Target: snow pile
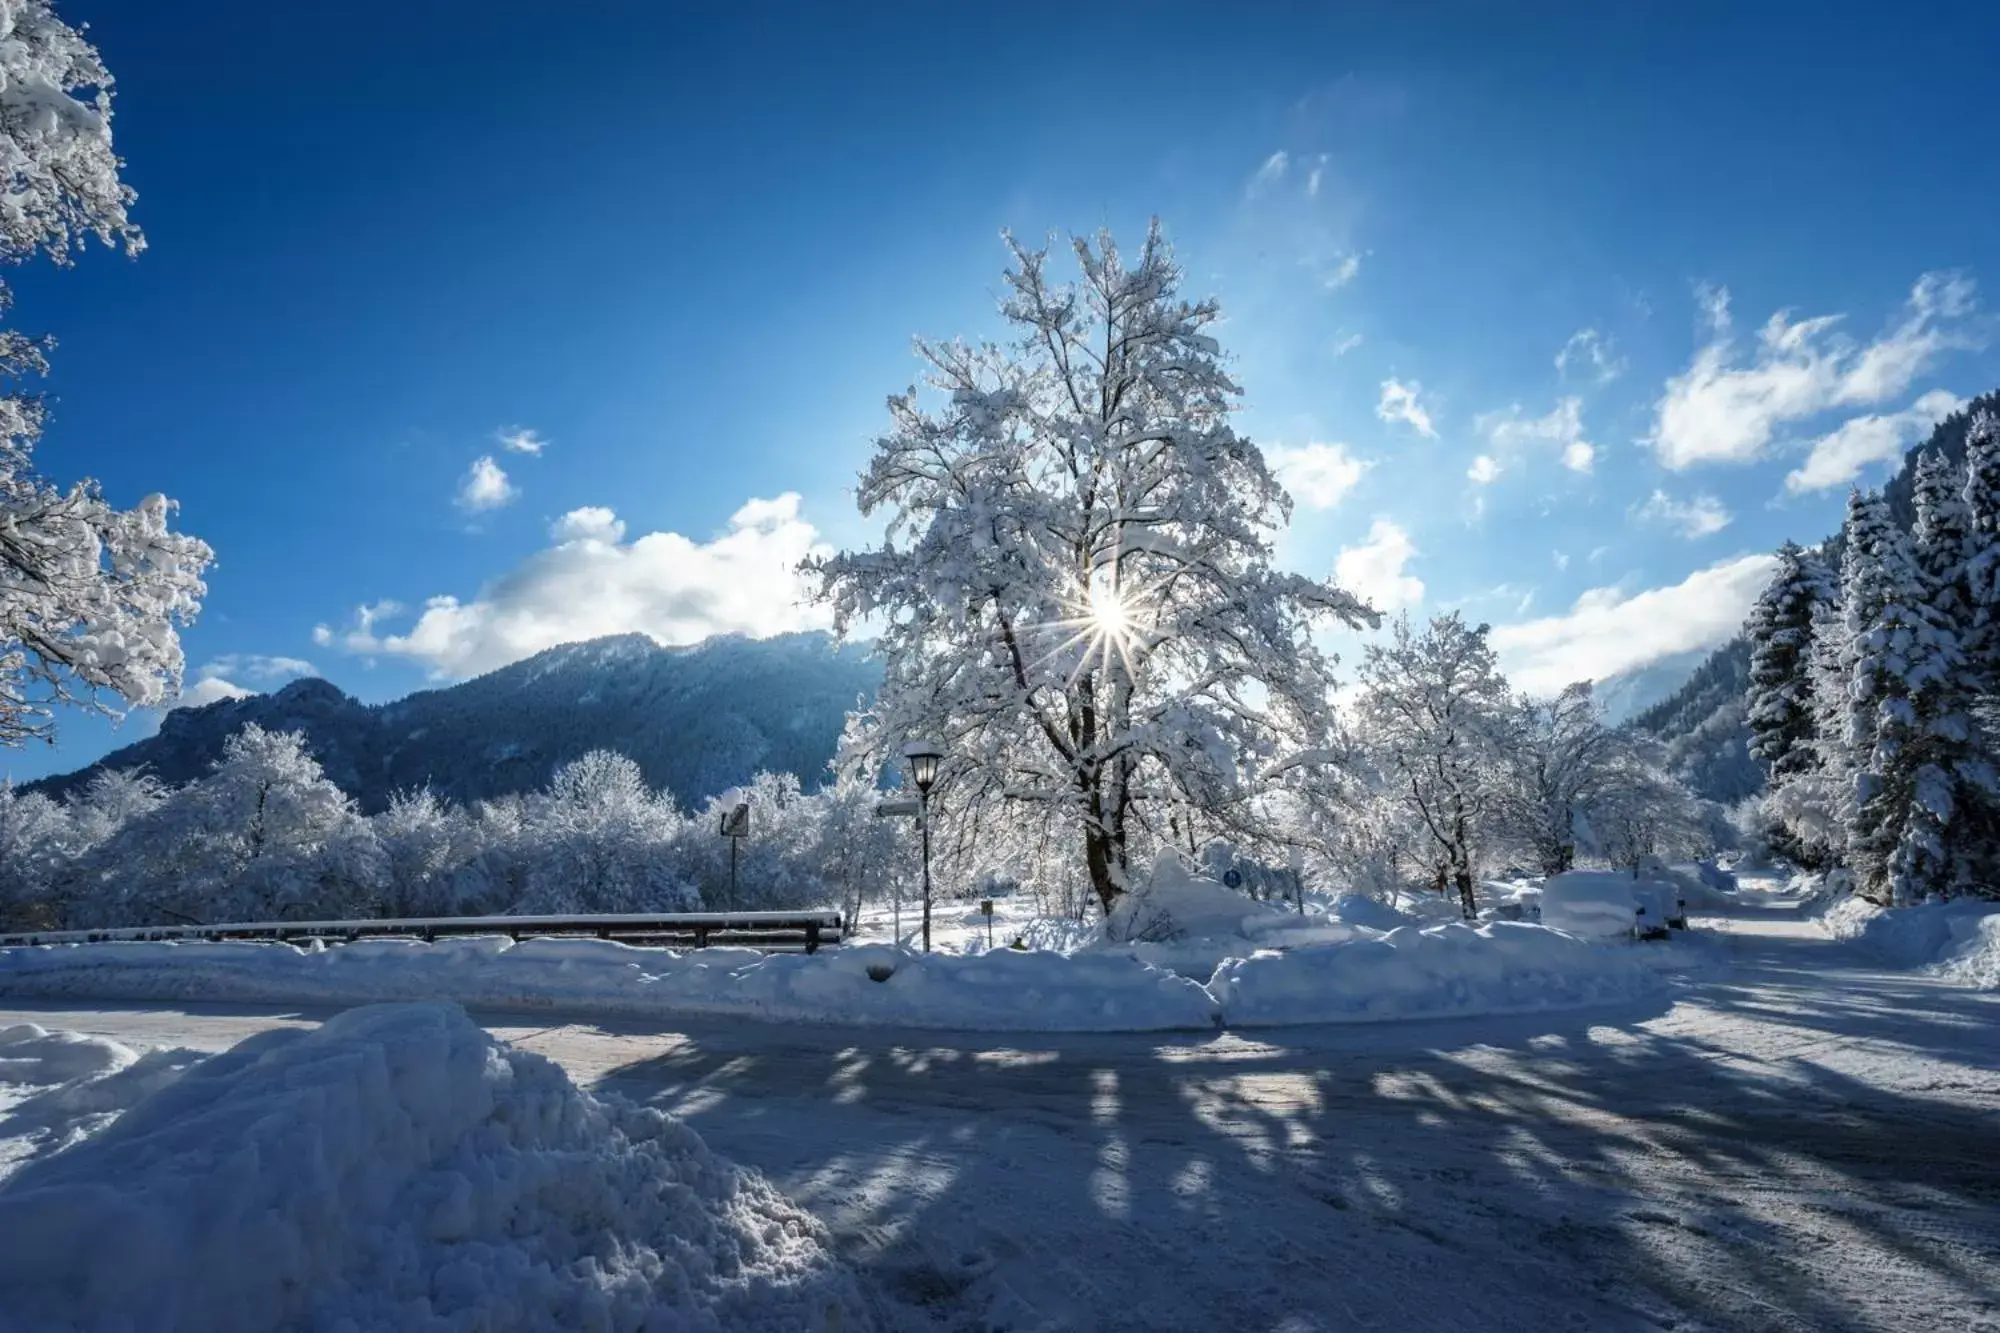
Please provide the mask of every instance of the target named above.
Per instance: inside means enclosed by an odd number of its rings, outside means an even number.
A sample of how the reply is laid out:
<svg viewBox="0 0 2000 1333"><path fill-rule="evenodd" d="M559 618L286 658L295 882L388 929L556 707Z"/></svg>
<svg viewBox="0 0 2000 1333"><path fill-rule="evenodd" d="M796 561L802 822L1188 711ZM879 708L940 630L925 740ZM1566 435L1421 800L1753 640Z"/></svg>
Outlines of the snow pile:
<svg viewBox="0 0 2000 1333"><path fill-rule="evenodd" d="M2000 990L2000 901L1960 899L1900 908L1884 908L1857 897L1847 897L1829 909L1820 917L1821 928L1836 939L1851 941L1888 966L1903 968L1930 968L1956 983Z"/></svg>
<svg viewBox="0 0 2000 1333"><path fill-rule="evenodd" d="M452 1006L417 1005L354 1009L313 1030L271 1030L198 1064L89 1141L21 1169L0 1191L0 1303L12 1327L205 1330L632 1329L810 1330L867 1328L870 1319L851 1278L828 1253L824 1228L761 1181L711 1154L691 1129L655 1111L580 1093L553 1062L499 1045Z"/></svg>
<svg viewBox="0 0 2000 1333"><path fill-rule="evenodd" d="M4 1179L29 1160L68 1147L113 1122L123 1111L177 1078L185 1068L203 1057L200 1052L177 1049L137 1052L119 1043L71 1032L51 1032L31 1023L0 1029L0 1179Z"/></svg>
<svg viewBox="0 0 2000 1333"><path fill-rule="evenodd" d="M104 943L0 950L0 996L348 1004L435 999L494 1009L549 1008L571 1013L627 1016L730 1015L785 1021L1009 1031L1171 1030L1214 1026L1214 1006L1200 985L1126 956L998 950L974 956L923 954L881 946L848 947L809 955L765 955L752 950L718 948L680 953L593 940L484 937L437 941L365 940L312 952L278 944L246 942Z"/></svg>
<svg viewBox="0 0 2000 1333"><path fill-rule="evenodd" d="M1629 1000L1662 986L1661 976L1630 949L1603 947L1541 925L1498 922L1478 927L1451 924L1423 929L1402 927L1377 937L1282 952L1265 952L1222 964L1208 985L1233 1027L1536 1011Z"/></svg>
<svg viewBox="0 0 2000 1333"><path fill-rule="evenodd" d="M41 1087L111 1072L136 1060L136 1052L115 1042L68 1032L50 1032L30 1022L0 1029L0 1085L23 1085Z"/></svg>
<svg viewBox="0 0 2000 1333"><path fill-rule="evenodd" d="M1214 880L1194 874L1178 854L1162 854L1155 863L1149 882L1119 897L1105 923L1105 937L1112 942L1160 942L1222 938L1246 939L1296 920L1295 916L1254 900Z"/></svg>

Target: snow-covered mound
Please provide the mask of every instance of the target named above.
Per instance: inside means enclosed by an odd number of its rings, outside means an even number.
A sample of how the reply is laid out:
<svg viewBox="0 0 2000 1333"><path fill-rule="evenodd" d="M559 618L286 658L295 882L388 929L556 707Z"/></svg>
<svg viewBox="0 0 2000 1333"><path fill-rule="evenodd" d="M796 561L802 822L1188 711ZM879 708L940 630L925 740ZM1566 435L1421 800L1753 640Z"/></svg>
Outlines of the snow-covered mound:
<svg viewBox="0 0 2000 1333"><path fill-rule="evenodd" d="M1665 930L1668 922L1680 919L1685 888L1679 881L1660 878L1637 878L1625 871L1575 870L1550 877L1543 885L1540 901L1542 924L1590 939L1631 937L1636 929Z"/></svg>
<svg viewBox="0 0 2000 1333"><path fill-rule="evenodd" d="M0 1181L35 1157L63 1149L105 1126L129 1107L175 1079L189 1065L203 1057L197 1052L174 1049L137 1052L117 1042L70 1032L50 1032L32 1023L0 1029Z"/></svg>
<svg viewBox="0 0 2000 1333"><path fill-rule="evenodd" d="M761 1181L711 1154L691 1129L655 1111L581 1093L551 1061L498 1044L452 1006L416 1005L354 1009L313 1030L267 1031L196 1065L90 1140L22 1168L0 1190L0 1304L8 1327L47 1329L339 1330L853 1330L871 1326L853 1279L829 1254L824 1227Z"/></svg>
<svg viewBox="0 0 2000 1333"><path fill-rule="evenodd" d="M133 1062L137 1054L119 1043L69 1032L50 1032L32 1023L0 1028L0 1085L48 1086L79 1078L104 1074Z"/></svg>
<svg viewBox="0 0 2000 1333"><path fill-rule="evenodd" d="M569 1013L655 1017L727 1015L786 1021L1007 1031L1116 1031L1213 1027L1215 1006L1199 984L1125 956L998 950L975 956L923 954L881 946L851 947L807 955L765 955L752 950L718 948L680 953L593 940L483 937L437 941L366 940L316 951L255 942L104 943L0 950L0 996L348 1004L429 999L490 1008L557 1008Z"/></svg>
<svg viewBox="0 0 2000 1333"><path fill-rule="evenodd" d="M1957 983L1988 989L2000 989L2000 901L1962 899L1898 908L1883 908L1858 897L1847 897L1821 915L1820 924L1833 938L1852 941L1887 965L1902 968L1929 968Z"/></svg>
<svg viewBox="0 0 2000 1333"><path fill-rule="evenodd" d="M1222 964L1208 985L1233 1027L1518 1012L1574 1007L1639 998L1663 984L1660 974L1629 949L1601 946L1541 925L1499 922L1479 927L1451 924L1423 929L1403 927L1378 937L1280 952L1266 952Z"/></svg>
<svg viewBox="0 0 2000 1333"><path fill-rule="evenodd" d="M1158 857L1148 883L1119 897L1104 925L1108 941L1161 943L1187 940L1224 938L1247 939L1284 926L1297 918L1268 904L1258 902L1214 880L1195 874L1177 853Z"/></svg>

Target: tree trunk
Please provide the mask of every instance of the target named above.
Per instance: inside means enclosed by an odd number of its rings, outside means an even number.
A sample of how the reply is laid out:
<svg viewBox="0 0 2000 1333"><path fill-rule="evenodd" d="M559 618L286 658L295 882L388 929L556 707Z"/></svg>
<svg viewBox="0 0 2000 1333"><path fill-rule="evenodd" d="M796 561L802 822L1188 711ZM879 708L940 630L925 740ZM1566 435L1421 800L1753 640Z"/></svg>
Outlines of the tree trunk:
<svg viewBox="0 0 2000 1333"><path fill-rule="evenodd" d="M1462 864L1454 868L1453 881L1459 892L1461 912L1464 919L1470 921L1477 918L1478 910L1473 877L1469 868Z"/></svg>
<svg viewBox="0 0 2000 1333"><path fill-rule="evenodd" d="M1093 823L1084 829L1086 860L1092 887L1108 917L1118 897L1123 894L1124 848L1099 826Z"/></svg>

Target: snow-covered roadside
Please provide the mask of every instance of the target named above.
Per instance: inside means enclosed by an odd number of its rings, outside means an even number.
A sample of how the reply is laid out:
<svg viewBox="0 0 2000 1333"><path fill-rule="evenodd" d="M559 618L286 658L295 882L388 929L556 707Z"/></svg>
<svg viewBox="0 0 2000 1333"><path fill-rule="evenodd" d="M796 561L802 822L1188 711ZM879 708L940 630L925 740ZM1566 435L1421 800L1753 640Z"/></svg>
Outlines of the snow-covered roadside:
<svg viewBox="0 0 2000 1333"><path fill-rule="evenodd" d="M1886 964L1900 968L1927 969L1945 980L1984 989L2000 989L2000 901L1963 899L1898 908L1884 908L1857 897L1848 897L1834 904L1819 917L1820 927L1834 939L1852 942Z"/></svg>
<svg viewBox="0 0 2000 1333"><path fill-rule="evenodd" d="M0 996L360 1004L386 1001L443 1000L489 1009L545 1008L583 1015L658 1017L681 1015L739 1016L781 1021L999 1031L1133 1031L1213 1028L1217 1009L1202 985L1126 958L1001 949L975 956L929 955L870 945L812 955L765 955L752 950L716 948L682 953L589 940L482 937L435 942L369 940L313 951L248 942L113 943L0 950Z"/></svg>
<svg viewBox="0 0 2000 1333"><path fill-rule="evenodd" d="M1003 1032L1197 1031L1218 1026L1362 1021L1567 1008L1629 999L1663 985L1659 959L1629 946L1593 944L1545 927L1515 923L1381 930L1331 923L1312 931L1107 947L1069 954L1003 949L977 955L923 955L882 946L849 947L804 957L719 949L681 953L588 940L367 941L311 951L258 942L112 943L0 950L0 997L348 1004L437 999L487 1009L543 1009L582 1016L648 1017L733 1016L777 1021ZM1207 982L1146 961L1147 950L1186 955ZM1274 937L1301 941L1285 950L1260 947Z"/></svg>
<svg viewBox="0 0 2000 1333"><path fill-rule="evenodd" d="M263 1032L230 1051L160 1074L144 1096L98 1096L131 1108L83 1142L20 1167L0 1189L0 1308L23 1327L380 1330L421 1328L851 1330L873 1326L853 1277L831 1257L824 1226L761 1180L712 1154L689 1127L656 1111L579 1091L554 1062L498 1043L452 1005L357 1008L313 1029ZM87 1051L92 1069L40 1095L100 1093L149 1061L112 1042L15 1029L8 1049L35 1051L49 1077L66 1058Z"/></svg>

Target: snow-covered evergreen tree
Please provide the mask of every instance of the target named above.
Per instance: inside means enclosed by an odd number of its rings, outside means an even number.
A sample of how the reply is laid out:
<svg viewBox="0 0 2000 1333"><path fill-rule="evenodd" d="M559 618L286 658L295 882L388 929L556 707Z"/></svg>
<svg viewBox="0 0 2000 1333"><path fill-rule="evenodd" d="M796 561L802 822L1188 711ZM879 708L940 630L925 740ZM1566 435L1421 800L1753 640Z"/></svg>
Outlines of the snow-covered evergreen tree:
<svg viewBox="0 0 2000 1333"><path fill-rule="evenodd" d="M1946 684L1961 664L1957 645L1928 603L1926 582L1910 538L1895 525L1879 492L1851 497L1843 569L1843 603L1854 654L1847 743L1856 763L1853 812L1849 824L1848 852L1861 891L1880 901L1904 905L1950 889L1957 877L1946 827L1966 812L1962 784L1992 785L1991 771L1971 754L1972 720L1951 707Z"/></svg>
<svg viewBox="0 0 2000 1333"><path fill-rule="evenodd" d="M1422 830L1439 889L1455 887L1464 917L1476 917L1475 873L1483 840L1490 835L1503 779L1500 774L1510 720L1511 698L1488 639L1488 626L1467 626L1455 611L1433 619L1420 633L1404 615L1394 623L1391 643L1368 645L1359 672L1362 690L1357 707L1365 739L1385 773L1387 790L1411 813Z"/></svg>
<svg viewBox="0 0 2000 1333"><path fill-rule="evenodd" d="M30 456L45 424L45 405L23 383L46 372L46 341L0 330L0 745L49 735L54 705L95 699L105 690L133 705L156 704L179 690L184 661L176 629L197 614L211 552L204 543L168 528L172 502L154 494L129 511L114 509L89 481L63 489L36 474ZM126 213L134 194L120 180L110 135L110 76L83 34L61 22L45 0L7 0L0 4L0 169L6 181L5 207L0 207L0 263L20 263L40 253L62 264L90 237L135 254L144 243ZM0 284L0 313L12 301Z"/></svg>
<svg viewBox="0 0 2000 1333"><path fill-rule="evenodd" d="M1058 286L1047 275L1047 255L1015 244L1002 313L1017 335L1011 346L919 343L940 402L925 408L914 391L890 399L893 426L879 441L858 493L863 514L890 513L884 544L815 566L840 628L877 623L885 677L858 760L879 772L907 739L936 738L948 748L938 799L962 812L981 806L1054 807L1081 849L1095 895L1106 909L1125 888L1135 853L1174 807L1220 820L1242 811L1276 770L1320 757L1332 722L1330 661L1311 637L1315 625L1373 623L1373 612L1339 587L1272 568L1269 535L1289 517L1290 502L1257 447L1230 426L1239 394L1210 331L1220 308L1180 298L1181 275L1156 224L1130 264L1107 235L1073 245L1082 281Z"/></svg>
<svg viewBox="0 0 2000 1333"><path fill-rule="evenodd" d="M1964 654L1974 690L1985 697L2000 695L2000 417L1983 410L1974 416L1967 429L1965 482L1962 494L1965 533L1962 560L1967 626Z"/></svg>
<svg viewBox="0 0 2000 1333"><path fill-rule="evenodd" d="M1746 696L1746 721L1751 732L1750 753L1765 764L1773 786L1818 766L1813 744L1815 730L1811 694L1811 652L1815 613L1827 596L1823 565L1796 544L1788 541L1778 551L1779 566L1772 580L1751 611L1745 628L1751 642L1750 678Z"/></svg>

